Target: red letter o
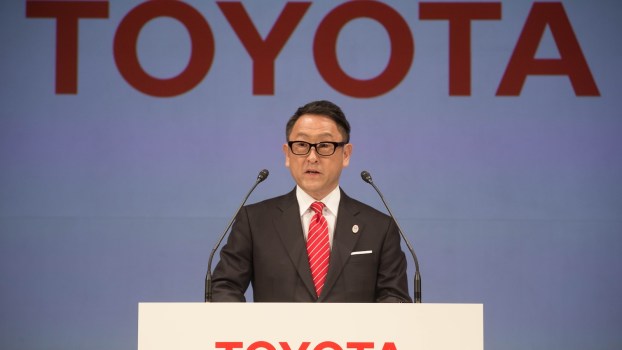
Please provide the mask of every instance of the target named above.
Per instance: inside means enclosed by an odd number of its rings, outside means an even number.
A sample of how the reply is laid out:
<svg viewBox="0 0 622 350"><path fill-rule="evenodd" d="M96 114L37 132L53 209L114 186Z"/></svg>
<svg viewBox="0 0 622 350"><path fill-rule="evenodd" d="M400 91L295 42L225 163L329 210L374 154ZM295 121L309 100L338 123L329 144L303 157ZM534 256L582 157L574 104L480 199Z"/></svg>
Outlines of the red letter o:
<svg viewBox="0 0 622 350"><path fill-rule="evenodd" d="M252 343L248 348L248 350L256 350L260 349L271 350L276 350L274 346L270 343L265 341L259 341Z"/></svg>
<svg viewBox="0 0 622 350"><path fill-rule="evenodd" d="M120 72L127 82L138 90L149 95L160 97L169 97L179 95L188 91L197 85L209 71L214 55L214 39L209 25L201 15L192 7L182 2L174 1L149 1L143 3L131 10L121 22L115 35L114 44L114 58ZM170 17L176 19L186 27L190 36L192 48L189 62L185 70L175 77L167 79L161 79L153 77L144 71L139 62L136 51L137 40L141 30L146 23L157 17Z"/></svg>
<svg viewBox="0 0 622 350"><path fill-rule="evenodd" d="M342 350L342 349L337 343L330 341L324 341L315 346L314 350L324 350L328 349L335 350Z"/></svg>
<svg viewBox="0 0 622 350"><path fill-rule="evenodd" d="M353 97L366 98L382 95L397 86L407 73L412 62L414 54L414 41L408 26L404 20L394 9L383 3L372 1L354 1L342 4L329 13L319 25L314 41L314 58L319 72L327 83L340 92ZM370 18L376 20L386 29L391 41L391 54L388 64L384 71L374 78L366 80L357 79L349 76L342 70L339 64L336 49L337 39L340 31L348 22L357 18Z"/></svg>

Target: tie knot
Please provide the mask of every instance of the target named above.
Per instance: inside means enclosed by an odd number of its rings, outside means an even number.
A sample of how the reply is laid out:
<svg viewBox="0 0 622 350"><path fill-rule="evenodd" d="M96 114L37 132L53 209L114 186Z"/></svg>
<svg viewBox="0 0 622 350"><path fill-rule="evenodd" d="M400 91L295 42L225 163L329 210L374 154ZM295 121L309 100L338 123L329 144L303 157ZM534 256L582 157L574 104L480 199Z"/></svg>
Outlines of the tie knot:
<svg viewBox="0 0 622 350"><path fill-rule="evenodd" d="M318 214L322 215L322 212L325 205L324 203L317 201L319 202L316 202L312 203L311 208L316 214Z"/></svg>

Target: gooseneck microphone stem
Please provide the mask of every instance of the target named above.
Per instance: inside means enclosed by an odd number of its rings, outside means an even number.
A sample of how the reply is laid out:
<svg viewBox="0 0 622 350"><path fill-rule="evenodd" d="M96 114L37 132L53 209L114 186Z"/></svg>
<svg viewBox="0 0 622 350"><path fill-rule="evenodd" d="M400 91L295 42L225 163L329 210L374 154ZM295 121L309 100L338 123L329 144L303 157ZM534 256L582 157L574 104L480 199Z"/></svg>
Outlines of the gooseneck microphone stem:
<svg viewBox="0 0 622 350"><path fill-rule="evenodd" d="M404 234L390 208L386 202L383 195L376 185L375 185L369 172L365 171L362 171L361 174L362 179L373 187L378 194L382 201L389 214L394 221L402 238L411 254L413 258L415 265L414 288L414 303L422 303L421 298L422 294L421 289L421 279L418 260L414 250L406 236Z"/></svg>
<svg viewBox="0 0 622 350"><path fill-rule="evenodd" d="M208 263L208 267L205 280L205 302L212 302L212 264L213 258L221 243L229 230L235 221L238 214L258 184L264 181L268 177L269 173L268 169L263 169L265 170L260 171L254 184L244 198L244 199L231 219L228 225L224 231L220 236L217 242L211 252L209 258Z"/></svg>

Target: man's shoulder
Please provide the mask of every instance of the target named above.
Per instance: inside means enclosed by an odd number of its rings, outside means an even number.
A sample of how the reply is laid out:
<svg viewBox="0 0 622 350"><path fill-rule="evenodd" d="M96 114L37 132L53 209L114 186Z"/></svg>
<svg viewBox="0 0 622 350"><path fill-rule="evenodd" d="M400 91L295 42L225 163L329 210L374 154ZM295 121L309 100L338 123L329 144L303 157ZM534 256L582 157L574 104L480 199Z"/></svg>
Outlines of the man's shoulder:
<svg viewBox="0 0 622 350"><path fill-rule="evenodd" d="M361 213L367 216L375 218L381 218L385 219L390 217L388 215L369 205L365 203L351 197L346 194L342 189L340 206L341 205L353 214L357 214Z"/></svg>

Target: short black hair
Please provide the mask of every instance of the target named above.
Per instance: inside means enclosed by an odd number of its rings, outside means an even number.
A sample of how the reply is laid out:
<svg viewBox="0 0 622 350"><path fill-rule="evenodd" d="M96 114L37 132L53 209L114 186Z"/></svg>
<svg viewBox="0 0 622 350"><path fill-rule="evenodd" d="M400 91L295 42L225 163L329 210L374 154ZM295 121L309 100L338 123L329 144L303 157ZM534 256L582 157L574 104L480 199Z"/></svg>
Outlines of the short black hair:
<svg viewBox="0 0 622 350"><path fill-rule="evenodd" d="M303 106L298 108L294 115L289 120L286 125L286 139L288 140L294 125L299 118L303 115L310 114L325 116L331 119L336 123L339 130L344 138L343 142L349 143L350 137L350 125L343 112L339 106L327 100L316 101L310 102Z"/></svg>

